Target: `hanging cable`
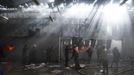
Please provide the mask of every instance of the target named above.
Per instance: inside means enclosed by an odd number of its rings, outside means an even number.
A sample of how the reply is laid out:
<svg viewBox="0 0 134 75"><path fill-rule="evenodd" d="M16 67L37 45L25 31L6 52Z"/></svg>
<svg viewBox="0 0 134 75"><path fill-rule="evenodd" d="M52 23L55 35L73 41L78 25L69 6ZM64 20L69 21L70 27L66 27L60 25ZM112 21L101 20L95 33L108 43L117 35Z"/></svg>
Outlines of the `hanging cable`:
<svg viewBox="0 0 134 75"><path fill-rule="evenodd" d="M35 0L31 0L37 5L40 5L39 1Z"/></svg>
<svg viewBox="0 0 134 75"><path fill-rule="evenodd" d="M123 0L120 4L121 6L127 2L129 0Z"/></svg>

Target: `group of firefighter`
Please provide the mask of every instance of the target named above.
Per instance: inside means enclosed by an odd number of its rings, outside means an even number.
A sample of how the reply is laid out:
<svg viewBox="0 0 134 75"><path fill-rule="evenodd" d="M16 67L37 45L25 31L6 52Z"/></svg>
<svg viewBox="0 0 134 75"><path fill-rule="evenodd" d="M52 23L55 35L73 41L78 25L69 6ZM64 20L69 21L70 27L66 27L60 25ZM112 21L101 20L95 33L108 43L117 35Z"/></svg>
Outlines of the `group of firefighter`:
<svg viewBox="0 0 134 75"><path fill-rule="evenodd" d="M96 49L97 63L98 66L103 69L104 72L108 73L108 69L109 65L108 62L109 64L108 59L108 52L111 44L110 43L108 48L107 46L109 45L106 46L106 44L101 44L95 43L98 41L95 39L91 39L87 41L85 41L83 42L81 38L77 37L73 37L72 40L72 44L67 43L63 44L65 45L65 67L69 67L69 60L73 58L75 66L73 67L77 70L81 69L79 61L80 61L79 58L79 54L83 52L87 52L89 60L88 58L88 60L90 64L91 60L94 50ZM117 47L114 47L112 51L113 58L111 64L111 68L113 65L114 64L118 67L119 62L120 58L120 53ZM71 51L72 56L71 57L70 59L69 55L69 51Z"/></svg>

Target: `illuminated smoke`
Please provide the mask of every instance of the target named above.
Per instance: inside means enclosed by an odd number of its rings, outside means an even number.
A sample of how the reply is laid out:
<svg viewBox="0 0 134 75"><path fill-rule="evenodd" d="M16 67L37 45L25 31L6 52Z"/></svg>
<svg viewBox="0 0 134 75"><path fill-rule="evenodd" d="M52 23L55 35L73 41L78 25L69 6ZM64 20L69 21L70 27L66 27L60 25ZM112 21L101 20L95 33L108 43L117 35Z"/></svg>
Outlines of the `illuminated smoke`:
<svg viewBox="0 0 134 75"><path fill-rule="evenodd" d="M35 24L35 27L39 27L41 30L40 35L44 36L43 35L45 32L46 34L45 36L40 39L38 39L38 42L42 42L42 40L46 40L48 37L49 36L54 33L62 33L62 36L79 36L87 38L91 38L93 36L91 36L93 32L97 32L98 36L95 37L98 39L113 39L117 38L119 39L124 35L122 34L126 34L127 32L131 34L131 23L127 7L125 6L127 5L120 6L119 4L115 4L114 5L113 0L111 0L111 2L105 5L95 5L95 3L98 1L96 0L92 3L94 4L85 4L86 3L71 4L68 6L64 6L63 3L60 7L59 5L60 15L59 12L55 10L59 10L55 7L54 9L48 8L50 7L46 4L40 4L39 6L33 5L27 8L23 8L23 14L27 13L31 13L30 14L34 13L37 15L34 15L35 19L32 20L27 22L28 26L29 25ZM126 29L126 33L124 33L124 27L128 27ZM50 17L51 15L51 19Z"/></svg>

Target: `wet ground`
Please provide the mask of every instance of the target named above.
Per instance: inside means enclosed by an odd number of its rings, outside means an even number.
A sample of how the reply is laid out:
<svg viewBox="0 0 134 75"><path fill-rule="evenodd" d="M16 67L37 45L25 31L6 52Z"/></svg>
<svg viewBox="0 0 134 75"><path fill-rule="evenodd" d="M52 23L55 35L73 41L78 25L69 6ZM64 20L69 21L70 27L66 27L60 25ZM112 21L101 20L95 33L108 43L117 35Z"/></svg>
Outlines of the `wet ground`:
<svg viewBox="0 0 134 75"><path fill-rule="evenodd" d="M6 70L4 73L4 75L134 75L134 69L131 65L127 64L128 65L124 64L126 65L120 64L120 66L118 68L114 66L115 67L109 67L108 69L108 73L104 73L102 68L98 66L95 64L81 64L81 65L83 68L79 70L76 70L72 67L68 68L62 67L61 65L49 64L45 65L47 64L44 65L39 67L37 67L38 66L40 65L36 65L36 66L36 68L32 67L29 68L27 67L24 68L23 66L16 66L13 68L12 68L9 66L7 67L11 68L10 70Z"/></svg>

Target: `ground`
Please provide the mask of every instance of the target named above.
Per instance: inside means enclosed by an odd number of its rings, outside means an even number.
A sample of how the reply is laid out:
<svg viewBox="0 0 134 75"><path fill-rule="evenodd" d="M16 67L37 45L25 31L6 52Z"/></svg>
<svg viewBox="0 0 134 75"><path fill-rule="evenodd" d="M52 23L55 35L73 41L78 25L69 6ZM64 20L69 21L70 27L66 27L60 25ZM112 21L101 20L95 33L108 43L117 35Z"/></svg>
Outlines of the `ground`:
<svg viewBox="0 0 134 75"><path fill-rule="evenodd" d="M30 69L25 68L24 70L23 66L16 66L15 64L14 68L13 68L10 70L5 70L4 75L134 75L134 69L131 65L127 64L128 65L124 64L126 65L122 64L120 64L119 68L115 67L115 66L111 68L109 65L109 72L108 74L101 72L103 71L101 67L99 67L95 64L91 63L93 64L82 64L80 65L84 67L83 68L79 70L75 70L72 66L72 68L66 68L60 65L56 64L46 64L42 66L39 66L40 64L33 67L28 68Z"/></svg>

